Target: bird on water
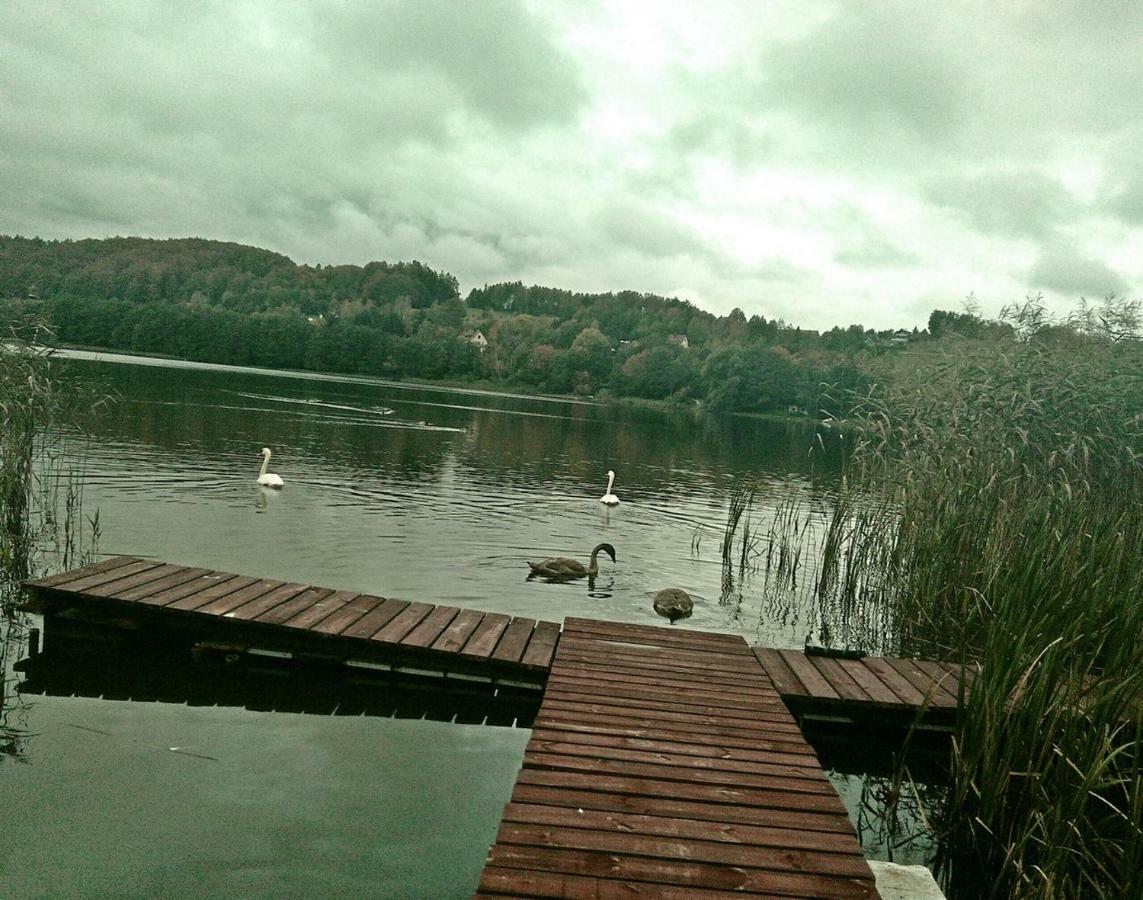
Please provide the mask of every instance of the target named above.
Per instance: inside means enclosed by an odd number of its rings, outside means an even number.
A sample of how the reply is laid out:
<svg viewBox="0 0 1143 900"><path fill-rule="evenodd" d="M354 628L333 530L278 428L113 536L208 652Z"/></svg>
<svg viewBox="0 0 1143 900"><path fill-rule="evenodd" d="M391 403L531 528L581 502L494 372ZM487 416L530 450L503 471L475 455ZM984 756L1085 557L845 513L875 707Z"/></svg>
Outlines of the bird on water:
<svg viewBox="0 0 1143 900"><path fill-rule="evenodd" d="M262 464L259 475L256 483L262 486L281 489L284 484L282 479L278 474L267 472L271 456L271 449L264 447L260 452L263 458Z"/></svg>
<svg viewBox="0 0 1143 900"><path fill-rule="evenodd" d="M615 472L610 469L607 473L608 479L607 489L604 495L600 498L600 502L606 505L611 506L618 505L620 502L616 494L613 493L613 486L615 478Z"/></svg>
<svg viewBox="0 0 1143 900"><path fill-rule="evenodd" d="M693 610L693 601L687 592L679 588L669 588L658 591L654 596L653 607L659 615L669 619L672 625L676 620L690 617Z"/></svg>
<svg viewBox="0 0 1143 900"><path fill-rule="evenodd" d="M528 562L530 569L529 577L541 577L553 580L569 580L598 574L598 553L603 552L610 556L613 563L617 560L614 547L608 543L600 543L591 552L589 565L585 567L582 563L574 559L562 557L549 558L539 562Z"/></svg>

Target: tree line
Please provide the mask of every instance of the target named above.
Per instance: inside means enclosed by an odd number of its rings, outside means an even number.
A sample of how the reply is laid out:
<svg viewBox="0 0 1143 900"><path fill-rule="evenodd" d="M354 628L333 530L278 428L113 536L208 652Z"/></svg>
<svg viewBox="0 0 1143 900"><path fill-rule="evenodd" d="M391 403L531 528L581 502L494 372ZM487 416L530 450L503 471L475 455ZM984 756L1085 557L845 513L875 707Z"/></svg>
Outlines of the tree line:
<svg viewBox="0 0 1143 900"><path fill-rule="evenodd" d="M156 240L139 238L63 241L0 236L0 294L9 309L36 308L63 343L221 363L406 378L480 382L560 393L701 402L718 411L844 413L831 399L860 390L865 380L863 360L937 335L978 336L992 326L975 314L934 311L928 332L873 331L856 324L819 334L736 309L720 318L684 300L631 291L588 294L515 282L486 285L461 298L457 278L416 261L335 266L298 265L282 255L249 246L199 239Z"/></svg>

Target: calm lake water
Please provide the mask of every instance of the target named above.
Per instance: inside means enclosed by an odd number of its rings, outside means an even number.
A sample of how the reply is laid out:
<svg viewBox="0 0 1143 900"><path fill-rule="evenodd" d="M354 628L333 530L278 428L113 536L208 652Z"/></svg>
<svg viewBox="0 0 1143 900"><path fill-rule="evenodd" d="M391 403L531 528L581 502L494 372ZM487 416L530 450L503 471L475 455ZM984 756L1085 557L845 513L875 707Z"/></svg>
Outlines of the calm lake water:
<svg viewBox="0 0 1143 900"><path fill-rule="evenodd" d="M801 484L811 505L835 483L840 451L808 455L812 434L807 427L521 396L71 353L58 367L65 382L118 398L88 414L64 444L84 473L83 513L99 515L101 555L123 554L415 600L559 620L573 615L661 625L650 599L660 587L681 586L695 598L695 614L684 627L739 633L752 643L799 648L816 621L812 604L797 592L766 592L759 577L727 578L719 557L729 489L742 476L763 481L753 517L763 523L784 482ZM527 729L362 716L328 716L257 712L239 707L25 695L9 718L26 731L18 758L0 756L0 803L10 824L0 874L0 896L356 896L444 898L470 896L522 757ZM593 584L528 582L526 561L557 554L585 558L601 540L616 546L617 563L604 558ZM275 493L255 485L263 445L286 486ZM608 468L615 471L619 507L601 506Z"/></svg>

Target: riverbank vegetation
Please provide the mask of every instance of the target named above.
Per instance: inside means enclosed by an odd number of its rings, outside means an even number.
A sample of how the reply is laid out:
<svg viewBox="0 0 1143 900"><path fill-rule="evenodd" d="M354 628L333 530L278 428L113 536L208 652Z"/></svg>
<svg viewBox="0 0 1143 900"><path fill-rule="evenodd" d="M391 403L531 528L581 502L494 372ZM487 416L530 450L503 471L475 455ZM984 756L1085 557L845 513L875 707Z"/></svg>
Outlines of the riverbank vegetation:
<svg viewBox="0 0 1143 900"><path fill-rule="evenodd" d="M799 547L810 534L815 590L824 621L847 625L846 641L882 653L948 660L981 667L966 701L954 746L951 794L935 821L940 839L939 863L954 898L1143 897L1143 476L1143 359L1138 303L1109 303L1053 323L1035 298L1006 310L1003 326L876 361L867 391L852 398L847 431L855 441L845 482L823 531L786 535L785 542Z"/></svg>
<svg viewBox="0 0 1143 900"><path fill-rule="evenodd" d="M856 388L861 380L855 357L902 350L918 334L867 331L858 324L820 334L736 310L719 318L682 300L634 292L586 294L517 283L478 287L461 300L457 279L416 262L323 267L298 265L280 255L251 247L196 239L158 241L134 238L58 242L0 236L0 297L8 306L41 312L63 343L207 362L402 378L479 382L546 393L699 401L718 411L817 413L821 382Z"/></svg>

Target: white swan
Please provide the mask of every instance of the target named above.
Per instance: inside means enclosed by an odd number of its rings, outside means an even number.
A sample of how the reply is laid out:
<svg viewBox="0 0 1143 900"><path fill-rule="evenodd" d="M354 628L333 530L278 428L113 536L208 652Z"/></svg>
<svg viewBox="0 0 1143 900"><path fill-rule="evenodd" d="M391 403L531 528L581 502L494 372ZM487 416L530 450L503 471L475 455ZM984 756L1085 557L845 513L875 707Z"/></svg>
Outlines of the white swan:
<svg viewBox="0 0 1143 900"><path fill-rule="evenodd" d="M601 497L599 502L611 506L620 504L619 498L612 491L615 475L610 469L607 473L608 477L608 484L606 493Z"/></svg>
<svg viewBox="0 0 1143 900"><path fill-rule="evenodd" d="M268 467L271 456L271 449L263 447L260 452L263 458L261 469L257 480L257 484L268 487L275 488L282 488L284 484L283 480L279 475L267 472Z"/></svg>

